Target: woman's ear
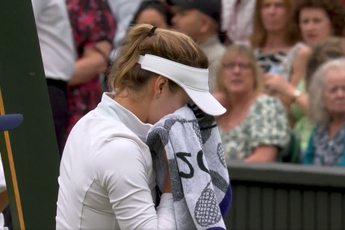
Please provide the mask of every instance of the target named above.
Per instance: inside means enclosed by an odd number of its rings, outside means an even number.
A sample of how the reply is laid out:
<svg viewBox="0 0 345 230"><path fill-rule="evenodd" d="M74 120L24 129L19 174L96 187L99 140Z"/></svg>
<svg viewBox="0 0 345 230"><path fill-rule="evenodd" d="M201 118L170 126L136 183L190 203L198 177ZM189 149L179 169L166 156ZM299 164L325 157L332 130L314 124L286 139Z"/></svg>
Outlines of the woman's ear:
<svg viewBox="0 0 345 230"><path fill-rule="evenodd" d="M162 76L158 76L158 77L155 82L154 89L154 96L157 98L159 98L165 88L168 87L168 79Z"/></svg>

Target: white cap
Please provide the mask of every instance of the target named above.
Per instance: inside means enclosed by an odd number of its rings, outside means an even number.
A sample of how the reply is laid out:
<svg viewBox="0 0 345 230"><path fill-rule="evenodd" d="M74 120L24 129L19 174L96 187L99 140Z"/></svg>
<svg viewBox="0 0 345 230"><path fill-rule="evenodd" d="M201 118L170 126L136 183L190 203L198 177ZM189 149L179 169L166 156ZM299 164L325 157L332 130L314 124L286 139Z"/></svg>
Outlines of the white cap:
<svg viewBox="0 0 345 230"><path fill-rule="evenodd" d="M214 116L218 116L224 114L227 110L210 94L208 85L209 79L209 73L208 69L197 68L185 65L160 57L153 55L147 54L144 56L140 55L138 62L141 66L142 69L161 75L171 80L183 88L196 105L205 113Z"/></svg>

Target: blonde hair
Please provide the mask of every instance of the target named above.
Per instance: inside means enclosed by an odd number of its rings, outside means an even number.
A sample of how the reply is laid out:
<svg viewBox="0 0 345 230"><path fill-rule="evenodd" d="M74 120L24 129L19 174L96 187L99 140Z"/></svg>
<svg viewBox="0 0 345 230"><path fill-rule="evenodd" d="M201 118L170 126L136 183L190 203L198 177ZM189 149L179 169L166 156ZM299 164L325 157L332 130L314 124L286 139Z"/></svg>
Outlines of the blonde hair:
<svg viewBox="0 0 345 230"><path fill-rule="evenodd" d="M137 61L140 55L151 54L190 66L200 68L208 68L208 61L207 57L194 41L188 36L178 32L164 29L157 28L153 33L151 32L152 26L147 24L141 24L131 28L122 47L118 58L113 65L111 69L108 83L115 92L120 92L124 90L136 92L140 91L148 82L153 77L157 77L158 75L142 69L141 68ZM169 87L173 92L173 88L178 88L177 84L169 80Z"/></svg>
<svg viewBox="0 0 345 230"><path fill-rule="evenodd" d="M266 42L267 36L267 32L262 22L262 18L261 13L262 7L264 0L257 0L256 3L254 16L253 27L253 32L251 38L251 44L253 48L259 48L264 46ZM288 18L286 27L287 33L285 37L285 41L287 45L293 45L302 39L301 38L300 32L298 26L293 20L294 11L295 5L295 0L283 0L285 6L287 10L286 15L290 18Z"/></svg>
<svg viewBox="0 0 345 230"><path fill-rule="evenodd" d="M327 126L331 119L330 115L326 107L323 97L324 90L325 84L325 77L328 72L332 69L345 69L345 58L340 58L338 59L330 60L319 67L314 74L310 83L309 94L309 98L310 112L311 116L315 123L320 125Z"/></svg>
<svg viewBox="0 0 345 230"><path fill-rule="evenodd" d="M255 80L254 91L255 93L263 91L263 87L262 72L261 68L259 66L253 50L249 47L242 45L233 45L229 47L228 47L225 52L222 59L222 63L226 62L227 59L239 56L246 58L250 63L250 65L252 69ZM217 77L217 83L218 91L223 92L227 91L226 90L224 86L224 80L223 65L220 65L220 66Z"/></svg>

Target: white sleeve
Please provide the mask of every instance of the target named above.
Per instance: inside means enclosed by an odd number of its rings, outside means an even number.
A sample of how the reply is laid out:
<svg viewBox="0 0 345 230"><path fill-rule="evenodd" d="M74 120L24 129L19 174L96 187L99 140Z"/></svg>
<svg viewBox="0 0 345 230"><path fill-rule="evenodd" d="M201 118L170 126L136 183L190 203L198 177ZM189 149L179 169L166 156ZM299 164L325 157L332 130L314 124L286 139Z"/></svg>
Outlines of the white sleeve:
<svg viewBox="0 0 345 230"><path fill-rule="evenodd" d="M108 142L101 153L97 155L95 162L96 176L102 185L108 192L109 199L117 221L119 225L120 229L176 229L172 195L170 194L163 194L157 213L155 209L151 191L149 187L149 179L147 161L142 151L136 143L130 139L120 138Z"/></svg>

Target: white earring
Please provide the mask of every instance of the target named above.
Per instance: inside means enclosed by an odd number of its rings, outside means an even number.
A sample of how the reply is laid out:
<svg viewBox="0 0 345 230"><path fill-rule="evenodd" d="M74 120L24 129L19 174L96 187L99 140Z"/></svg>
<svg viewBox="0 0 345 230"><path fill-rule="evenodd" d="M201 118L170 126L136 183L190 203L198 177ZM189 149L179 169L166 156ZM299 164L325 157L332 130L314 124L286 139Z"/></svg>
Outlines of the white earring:
<svg viewBox="0 0 345 230"><path fill-rule="evenodd" d="M160 94L157 94L156 96L157 100L160 96Z"/></svg>

